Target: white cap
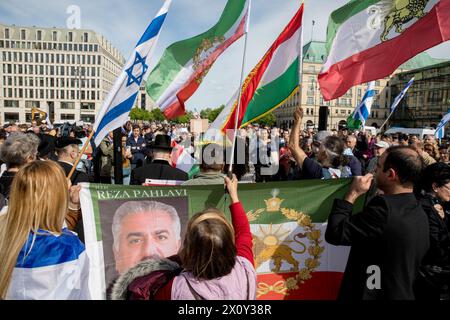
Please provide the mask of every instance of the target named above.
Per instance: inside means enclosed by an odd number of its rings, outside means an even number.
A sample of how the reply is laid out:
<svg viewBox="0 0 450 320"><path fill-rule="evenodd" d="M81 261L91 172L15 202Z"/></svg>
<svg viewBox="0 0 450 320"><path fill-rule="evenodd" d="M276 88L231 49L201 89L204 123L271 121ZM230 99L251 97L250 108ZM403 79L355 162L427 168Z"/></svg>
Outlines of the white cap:
<svg viewBox="0 0 450 320"><path fill-rule="evenodd" d="M390 147L390 146L387 142L383 141L378 141L380 142L375 143L375 146L380 148L384 148L386 149Z"/></svg>

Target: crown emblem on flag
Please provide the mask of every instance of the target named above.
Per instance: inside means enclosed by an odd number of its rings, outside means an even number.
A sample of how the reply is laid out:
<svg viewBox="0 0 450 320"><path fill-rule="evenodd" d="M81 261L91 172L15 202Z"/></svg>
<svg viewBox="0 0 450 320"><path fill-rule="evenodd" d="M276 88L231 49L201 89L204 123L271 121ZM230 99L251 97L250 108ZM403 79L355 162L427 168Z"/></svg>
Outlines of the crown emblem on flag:
<svg viewBox="0 0 450 320"><path fill-rule="evenodd" d="M266 204L266 211L269 212L276 212L280 211L281 204L284 200L277 197L279 193L279 189L273 189L271 193L272 196L273 197L267 200L264 200Z"/></svg>

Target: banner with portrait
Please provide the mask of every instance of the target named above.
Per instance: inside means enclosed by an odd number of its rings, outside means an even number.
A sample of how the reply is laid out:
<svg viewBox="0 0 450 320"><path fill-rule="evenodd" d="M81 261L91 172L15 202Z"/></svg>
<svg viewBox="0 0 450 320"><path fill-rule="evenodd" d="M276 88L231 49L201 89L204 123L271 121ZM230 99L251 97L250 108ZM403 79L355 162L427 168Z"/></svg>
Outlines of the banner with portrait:
<svg viewBox="0 0 450 320"><path fill-rule="evenodd" d="M255 265L258 276L257 299L335 299L337 294L350 248L333 246L325 242L324 237L327 219L334 198L343 198L352 180L346 179L318 180L248 184L239 185L239 196L249 219L253 236ZM84 183L80 192L86 248L90 263L90 286L91 296L95 299L105 299L107 291L118 276L139 262L153 256L170 256L177 253L181 248L189 217L207 208L215 207L222 210L230 220L229 199L222 185L212 186L154 186L150 187L90 184ZM361 208L362 204L361 198L356 207Z"/></svg>

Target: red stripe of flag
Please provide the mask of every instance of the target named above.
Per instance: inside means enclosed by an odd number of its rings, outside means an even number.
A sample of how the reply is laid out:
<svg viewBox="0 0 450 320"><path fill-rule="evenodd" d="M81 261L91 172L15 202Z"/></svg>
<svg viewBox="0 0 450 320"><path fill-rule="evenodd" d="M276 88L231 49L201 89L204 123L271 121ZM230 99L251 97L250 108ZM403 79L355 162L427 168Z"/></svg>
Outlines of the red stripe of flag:
<svg viewBox="0 0 450 320"><path fill-rule="evenodd" d="M407 61L419 53L445 41L450 40L450 0L441 0L426 16L422 18L398 36L369 49L363 51L335 64L325 73L319 74L318 79L320 84L320 88L325 100L335 99L345 94L349 89L355 85L383 78L391 74L403 63Z"/></svg>
<svg viewBox="0 0 450 320"><path fill-rule="evenodd" d="M245 81L243 87L243 91L241 97L241 104L239 112L238 127L241 123L246 111L248 105L252 99L266 70L270 63L273 55L277 48L284 42L291 38L300 27L301 27L304 4L302 4L299 10L276 40L260 62L258 64L251 72ZM234 129L236 116L236 104L233 109L231 115L223 128L224 133L228 129Z"/></svg>
<svg viewBox="0 0 450 320"><path fill-rule="evenodd" d="M178 100L171 105L166 108L163 112L167 119L172 119L185 114L185 103L196 91L199 87L201 83L196 80L201 77L203 72L214 63L219 56L231 45L243 35L245 30L246 20L249 18L246 15L241 21L236 32L229 38L224 42L217 47L215 51L210 54L203 62L202 60L202 65L194 72L185 85L179 91L176 95Z"/></svg>

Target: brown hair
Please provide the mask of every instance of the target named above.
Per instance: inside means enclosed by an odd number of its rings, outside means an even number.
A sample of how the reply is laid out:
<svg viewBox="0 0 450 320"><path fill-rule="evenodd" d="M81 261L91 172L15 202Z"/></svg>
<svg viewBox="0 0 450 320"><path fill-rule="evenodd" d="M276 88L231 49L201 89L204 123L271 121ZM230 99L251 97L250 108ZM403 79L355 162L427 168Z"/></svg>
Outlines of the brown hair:
<svg viewBox="0 0 450 320"><path fill-rule="evenodd" d="M195 278L200 279L209 280L224 276L230 273L235 264L237 254L234 239L234 230L221 211L215 208L212 208L196 214L190 220L188 225L183 247L180 253L183 268L192 273Z"/></svg>

